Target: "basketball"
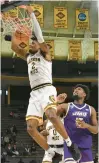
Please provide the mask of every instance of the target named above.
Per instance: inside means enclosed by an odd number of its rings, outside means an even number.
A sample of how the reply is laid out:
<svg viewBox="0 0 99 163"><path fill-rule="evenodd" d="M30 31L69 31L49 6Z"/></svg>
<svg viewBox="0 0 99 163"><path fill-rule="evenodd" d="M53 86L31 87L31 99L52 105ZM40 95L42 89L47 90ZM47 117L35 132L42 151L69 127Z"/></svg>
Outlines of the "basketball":
<svg viewBox="0 0 99 163"><path fill-rule="evenodd" d="M27 36L24 32L23 34L20 30L16 30L15 32L15 36L18 40L25 41L29 40L29 36Z"/></svg>
<svg viewBox="0 0 99 163"><path fill-rule="evenodd" d="M22 26L23 27L20 26L18 30L18 27L14 33L13 38L13 42L18 45L22 48L26 49L27 51L29 47L29 36L27 32L28 32L27 28L26 28ZM27 31L26 32L26 30L27 30Z"/></svg>

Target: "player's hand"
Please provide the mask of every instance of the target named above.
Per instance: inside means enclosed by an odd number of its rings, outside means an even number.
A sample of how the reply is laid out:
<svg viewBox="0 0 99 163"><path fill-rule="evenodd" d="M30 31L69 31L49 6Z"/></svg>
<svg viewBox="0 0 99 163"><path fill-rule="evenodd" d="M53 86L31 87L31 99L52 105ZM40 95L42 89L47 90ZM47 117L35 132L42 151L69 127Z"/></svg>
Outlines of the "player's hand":
<svg viewBox="0 0 99 163"><path fill-rule="evenodd" d="M33 13L33 10L31 6L26 6L26 8L29 14Z"/></svg>
<svg viewBox="0 0 99 163"><path fill-rule="evenodd" d="M78 118L76 121L76 124L77 128L84 128L82 129L88 128L88 124L86 123L82 120Z"/></svg>
<svg viewBox="0 0 99 163"><path fill-rule="evenodd" d="M67 97L67 94L65 93L61 93L63 94L59 94L57 97L57 102L59 103L63 103Z"/></svg>
<svg viewBox="0 0 99 163"><path fill-rule="evenodd" d="M44 130L40 132L43 136L48 136L49 134L50 133L46 130Z"/></svg>

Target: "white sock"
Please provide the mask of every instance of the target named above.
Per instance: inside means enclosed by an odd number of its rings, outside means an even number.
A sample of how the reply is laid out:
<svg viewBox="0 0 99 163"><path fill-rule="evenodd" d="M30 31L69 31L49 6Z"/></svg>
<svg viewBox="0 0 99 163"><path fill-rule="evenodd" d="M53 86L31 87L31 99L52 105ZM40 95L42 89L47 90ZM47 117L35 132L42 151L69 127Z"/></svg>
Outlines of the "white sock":
<svg viewBox="0 0 99 163"><path fill-rule="evenodd" d="M65 141L68 147L70 147L72 143L69 137L66 139L65 140Z"/></svg>

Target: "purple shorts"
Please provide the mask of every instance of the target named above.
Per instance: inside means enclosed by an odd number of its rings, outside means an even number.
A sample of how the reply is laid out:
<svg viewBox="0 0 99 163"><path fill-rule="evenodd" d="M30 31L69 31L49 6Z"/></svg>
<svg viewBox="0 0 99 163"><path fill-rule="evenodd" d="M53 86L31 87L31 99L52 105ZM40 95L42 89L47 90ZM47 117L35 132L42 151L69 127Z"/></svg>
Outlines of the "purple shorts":
<svg viewBox="0 0 99 163"><path fill-rule="evenodd" d="M80 150L82 157L80 161L78 162L80 163L89 162L93 162L92 150L90 148L86 149L81 149L80 147ZM64 157L65 163L68 163L70 161L74 161L74 159L73 159L71 154L66 145L66 143L64 143Z"/></svg>

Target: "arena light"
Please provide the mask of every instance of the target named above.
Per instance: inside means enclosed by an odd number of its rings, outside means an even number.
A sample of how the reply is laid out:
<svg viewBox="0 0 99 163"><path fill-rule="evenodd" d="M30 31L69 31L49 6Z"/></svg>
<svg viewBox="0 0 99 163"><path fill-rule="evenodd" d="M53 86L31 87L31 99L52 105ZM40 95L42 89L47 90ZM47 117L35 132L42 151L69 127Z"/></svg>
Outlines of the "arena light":
<svg viewBox="0 0 99 163"><path fill-rule="evenodd" d="M2 90L0 90L0 95L2 95Z"/></svg>
<svg viewBox="0 0 99 163"><path fill-rule="evenodd" d="M8 95L8 91L6 89L6 95Z"/></svg>

